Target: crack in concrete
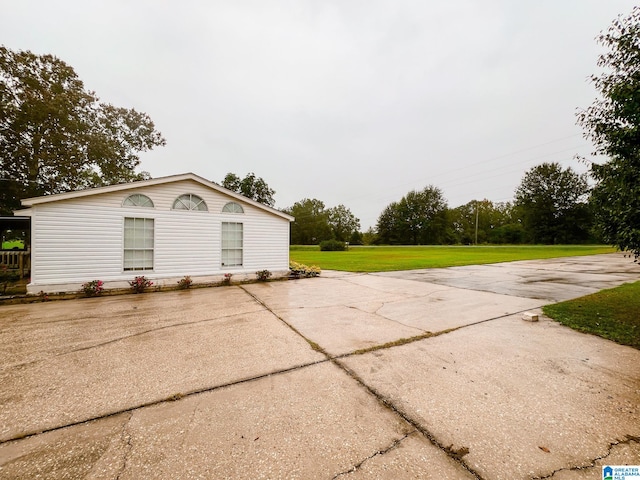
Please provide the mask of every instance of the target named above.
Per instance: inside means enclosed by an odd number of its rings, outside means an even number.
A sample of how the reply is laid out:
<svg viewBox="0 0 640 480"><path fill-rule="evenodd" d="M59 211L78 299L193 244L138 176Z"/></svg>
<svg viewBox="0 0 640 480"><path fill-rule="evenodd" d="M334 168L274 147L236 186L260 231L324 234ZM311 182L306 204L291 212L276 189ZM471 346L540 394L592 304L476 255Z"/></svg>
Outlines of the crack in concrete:
<svg viewBox="0 0 640 480"><path fill-rule="evenodd" d="M397 341L335 356L330 355L319 345L306 337L294 327L278 315L266 304L250 292L239 286L248 295L280 321L308 343L312 349L322 354L324 359L297 365L287 368L214 386L205 387L182 393L178 397L174 395L167 398L148 401L123 409L49 428L32 431L28 431L0 441L0 445L50 432L84 424L89 422L111 417L125 413L131 413L146 407L154 406L199 394L205 393L232 386L259 380L274 375L283 374L330 361L350 375L360 383L385 405L398 413L398 410L385 400L378 398L378 394L366 384L338 360L344 358L377 350L389 348L400 345ZM522 312L516 312L512 314L507 314L432 334L430 332L403 340L400 344L412 343L428 337L442 335L459 329L516 314ZM214 321L211 319L172 325L171 327ZM417 423L411 423L417 430L424 434ZM445 447L441 447L451 457ZM223 318L229 318L237 315L231 315ZM167 326L158 329L168 328Z"/></svg>
<svg viewBox="0 0 640 480"><path fill-rule="evenodd" d="M364 288L378 292L389 294L390 292L380 288L376 288L371 286L361 284L351 281L347 278L340 278L337 280L343 281L352 285L356 286L360 288ZM417 296L413 294L402 293L404 294L395 292L390 293L396 293L397 295L401 295L405 298L412 298ZM359 276L370 276L370 273L364 273Z"/></svg>
<svg viewBox="0 0 640 480"><path fill-rule="evenodd" d="M320 347L318 351L324 355L327 360L343 371L374 397L380 404L401 418L404 422L413 427L415 431L419 432L446 455L475 477L478 480L484 480L483 477L464 461L463 458L469 451L466 447L456 450L449 446L444 445L439 442L432 433L420 425L420 423L402 410L390 400L383 395L368 384L352 370L339 360L353 355L354 353L347 354L334 357L330 355ZM308 339L295 328L278 315L265 303L256 296L245 290L247 294L251 296L288 327L310 344L316 345L312 340ZM490 320L484 320L476 323L482 323Z"/></svg>
<svg viewBox="0 0 640 480"><path fill-rule="evenodd" d="M580 465L569 467L565 467L555 470L544 476L539 476L531 477L531 480L546 480L554 477L558 473L565 471L577 471L595 468L598 461L605 459L611 455L614 447L621 445L633 443L640 443L640 436L627 435L625 440L618 441L609 443L607 450L605 454L590 460L584 465Z"/></svg>
<svg viewBox="0 0 640 480"><path fill-rule="evenodd" d="M119 480L122 474L125 472L129 455L133 448L131 435L128 431L127 428L133 416L133 412L129 412L127 420L124 422L120 436L121 440L124 444L125 448L125 451L122 459L122 463L116 476L116 480Z"/></svg>
<svg viewBox="0 0 640 480"><path fill-rule="evenodd" d="M372 459L378 456L381 456L396 448L408 437L416 432L415 430L406 434L402 437L393 441L389 446L381 450L377 450L372 454L355 464L349 469L345 471L338 473L331 479L334 480L342 476L347 475L356 471L361 468L363 464Z"/></svg>
<svg viewBox="0 0 640 480"><path fill-rule="evenodd" d="M434 435L425 428L416 420L386 397L368 384L352 370L344 364L336 359L331 361L338 366L353 379L372 395L385 407L392 411L421 434L433 445L458 464L478 480L485 480L482 476L462 459L469 452L467 448L454 449L450 446L445 445L438 441Z"/></svg>
<svg viewBox="0 0 640 480"><path fill-rule="evenodd" d="M6 371L15 368L20 368L29 365L45 362L53 358L60 357L83 351L91 350L132 338L167 329L204 323L228 319L241 315L259 312L262 310L256 310L220 317L165 325L119 337L95 344L70 350L64 352L52 354L48 356L26 362L13 364L7 366L0 369L0 371Z"/></svg>
<svg viewBox="0 0 640 480"><path fill-rule="evenodd" d="M380 310L390 303L395 303L393 302L382 302L380 307L373 312L369 312L358 307L354 306L350 306L348 307L359 311L365 313L374 315L383 319L387 321L395 323L399 325L419 331L425 333L426 331L420 328L411 325L405 324L401 322L391 318L385 316L379 313L379 309Z"/></svg>
<svg viewBox="0 0 640 480"><path fill-rule="evenodd" d="M365 288L386 294L393 293L397 295L401 295L403 299L398 301L415 298L426 298L432 295L443 292L450 291L453 287L446 285L436 283L432 282L423 282L419 280L410 279L402 278L396 278L398 279L417 282L420 283L431 283L435 286L436 285L447 288L443 288L424 294L406 293L394 292L390 292L386 290L365 285L360 284L355 282L352 282L347 279L343 280L351 284L361 288ZM376 276L374 272L362 274L364 276ZM392 302L384 302L387 303L394 303Z"/></svg>
<svg viewBox="0 0 640 480"><path fill-rule="evenodd" d="M294 327L278 315L265 303L257 297L240 286L240 288L256 302L308 343L310 347L322 354L325 358L321 360L310 362L279 370L219 385L197 389L181 394L178 398L174 396L142 403L131 407L63 425L37 431L27 432L11 438L0 441L0 445L34 436L75 426L125 413L129 413L129 418L123 428L123 440L126 431L126 427L134 412L146 407L153 406L203 393L211 392L220 389L263 379L273 375L284 374L311 366L329 362L334 364L352 378L379 401L384 406L400 417L447 455L458 463L478 480L483 480L481 476L465 463L462 459L466 451L462 454L438 442L433 435L392 402L363 381L356 373L351 370L339 360L350 356L384 348L391 348L398 345L393 342L361 351L352 352L336 356L331 356L320 346L306 337ZM522 312L516 312L484 320L433 334L428 332L428 336L440 335L463 328L516 314ZM150 331L212 321L217 319L203 320L161 327ZM406 339L405 343L409 343L423 339L426 335L420 335ZM121 472L125 470L128 452L123 461ZM130 435L126 439L128 447L132 447ZM398 445L391 445L384 453ZM146 331L131 336L135 336L150 332ZM232 315L222 318L230 318L238 315ZM382 453L378 451L373 456Z"/></svg>
<svg viewBox="0 0 640 480"><path fill-rule="evenodd" d="M186 427L185 427L183 435L181 440L180 447L178 450L183 451L186 443L187 437L194 423L195 418L201 402L199 400L194 407L191 413L189 421Z"/></svg>
<svg viewBox="0 0 640 480"><path fill-rule="evenodd" d="M6 439L0 440L0 446L4 444L36 436L42 434L80 425L126 413L130 413L144 408L180 400L195 395L211 392L228 387L260 380L274 375L283 374L295 371L311 366L328 362L329 358L324 359L297 365L283 369L262 374L254 377L250 377L214 386L200 388L177 395L173 395L169 397L145 402L123 409L84 419L53 427L24 432L20 434Z"/></svg>

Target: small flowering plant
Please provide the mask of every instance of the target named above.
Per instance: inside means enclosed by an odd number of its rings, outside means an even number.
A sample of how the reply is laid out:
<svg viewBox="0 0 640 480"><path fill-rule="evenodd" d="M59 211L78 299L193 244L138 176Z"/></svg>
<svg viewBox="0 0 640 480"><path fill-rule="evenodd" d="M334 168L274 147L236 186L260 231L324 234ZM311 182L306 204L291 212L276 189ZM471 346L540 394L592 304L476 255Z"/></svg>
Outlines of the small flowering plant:
<svg viewBox="0 0 640 480"><path fill-rule="evenodd" d="M257 271L256 273L256 277L258 281L266 281L272 276L272 272L268 271L270 270L264 269L266 270Z"/></svg>
<svg viewBox="0 0 640 480"><path fill-rule="evenodd" d="M190 276L185 276L177 282L178 284L178 288L181 289L186 289L190 288L193 282Z"/></svg>
<svg viewBox="0 0 640 480"><path fill-rule="evenodd" d="M144 276L136 276L133 281L129 281L129 286L130 284L131 290L135 293L143 293L145 290L153 285L153 282L148 279Z"/></svg>
<svg viewBox="0 0 640 480"><path fill-rule="evenodd" d="M82 290L87 297L97 296L101 295L104 289L104 282L101 280L93 280L82 285Z"/></svg>
<svg viewBox="0 0 640 480"><path fill-rule="evenodd" d="M226 273L223 275L223 279L222 283L226 285L228 285L231 283L231 279L233 275L232 273Z"/></svg>
<svg viewBox="0 0 640 480"><path fill-rule="evenodd" d="M290 263L290 275L292 278L309 277L318 277L321 273L321 269L316 266L309 266L292 261Z"/></svg>

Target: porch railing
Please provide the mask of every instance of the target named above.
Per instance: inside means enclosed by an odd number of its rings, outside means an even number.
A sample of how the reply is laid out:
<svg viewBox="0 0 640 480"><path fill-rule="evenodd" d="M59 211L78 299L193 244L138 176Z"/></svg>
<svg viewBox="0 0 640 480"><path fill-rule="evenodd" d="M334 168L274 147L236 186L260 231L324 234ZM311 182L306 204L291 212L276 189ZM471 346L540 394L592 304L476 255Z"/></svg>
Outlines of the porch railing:
<svg viewBox="0 0 640 480"><path fill-rule="evenodd" d="M11 270L17 270L20 275L20 278L24 278L30 274L30 250L23 251L17 250L10 250L8 251L0 251L0 267L5 266Z"/></svg>

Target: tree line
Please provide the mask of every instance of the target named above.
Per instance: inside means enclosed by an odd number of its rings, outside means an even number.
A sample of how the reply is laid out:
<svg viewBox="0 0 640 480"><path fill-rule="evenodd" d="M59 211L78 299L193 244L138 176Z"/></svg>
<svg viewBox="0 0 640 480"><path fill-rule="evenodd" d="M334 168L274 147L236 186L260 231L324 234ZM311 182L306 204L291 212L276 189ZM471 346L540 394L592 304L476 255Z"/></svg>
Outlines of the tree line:
<svg viewBox="0 0 640 480"><path fill-rule="evenodd" d="M600 240L640 257L640 62L640 7L636 6L627 17L620 16L596 40L607 50L597 58L603 73L590 77L599 96L592 105L578 112L577 121L595 147L594 156L607 159L601 163L591 163L589 173L595 185L590 190L585 174L579 175L570 168L564 169L557 163L543 163L526 172L511 202L495 203L488 200L476 200L450 209L440 189L432 185L408 193L382 210L374 229L360 233L360 222L345 205L327 208L319 199L304 199L284 210L297 218L291 227L291 243L296 244L315 244L328 239L370 244L576 243ZM150 178L148 172L135 172L140 163L140 153L165 144L165 140L146 114L100 101L94 92L87 90L71 66L52 55L37 55L28 51L13 51L0 45L0 215L10 215L23 198ZM251 173L242 179L230 172L223 181L223 186L270 206L274 205L274 191L260 178Z"/></svg>
<svg viewBox="0 0 640 480"><path fill-rule="evenodd" d="M344 205L331 209L324 209L324 203L316 199L304 199L285 211L296 217L291 228L291 244L316 244L329 239L348 241L352 244L406 245L469 244L518 244L522 243L553 244L583 243L598 241L598 234L594 229L592 207L589 203L589 188L586 174L578 174L570 168L563 169L559 163L544 163L531 169L524 175L512 202L493 202L489 200L473 200L461 206L450 209L440 188L430 185L419 191L413 190L385 207L379 216L375 228L363 233L358 231L359 221Z"/></svg>

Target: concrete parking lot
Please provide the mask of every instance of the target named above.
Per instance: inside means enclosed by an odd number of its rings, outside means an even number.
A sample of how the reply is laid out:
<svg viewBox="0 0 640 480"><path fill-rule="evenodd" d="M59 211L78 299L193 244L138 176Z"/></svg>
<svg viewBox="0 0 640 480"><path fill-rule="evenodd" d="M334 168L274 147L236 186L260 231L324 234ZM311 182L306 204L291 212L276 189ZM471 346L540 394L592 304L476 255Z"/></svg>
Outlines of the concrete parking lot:
<svg viewBox="0 0 640 480"><path fill-rule="evenodd" d="M112 479L182 478L367 479L600 479L602 464L640 464L640 351L571 330L543 317L536 323L522 321L523 311L540 312L540 306L640 279L640 266L619 254L466 267L373 274L326 272L319 278L171 292L0 306L0 478L89 478Z"/></svg>

